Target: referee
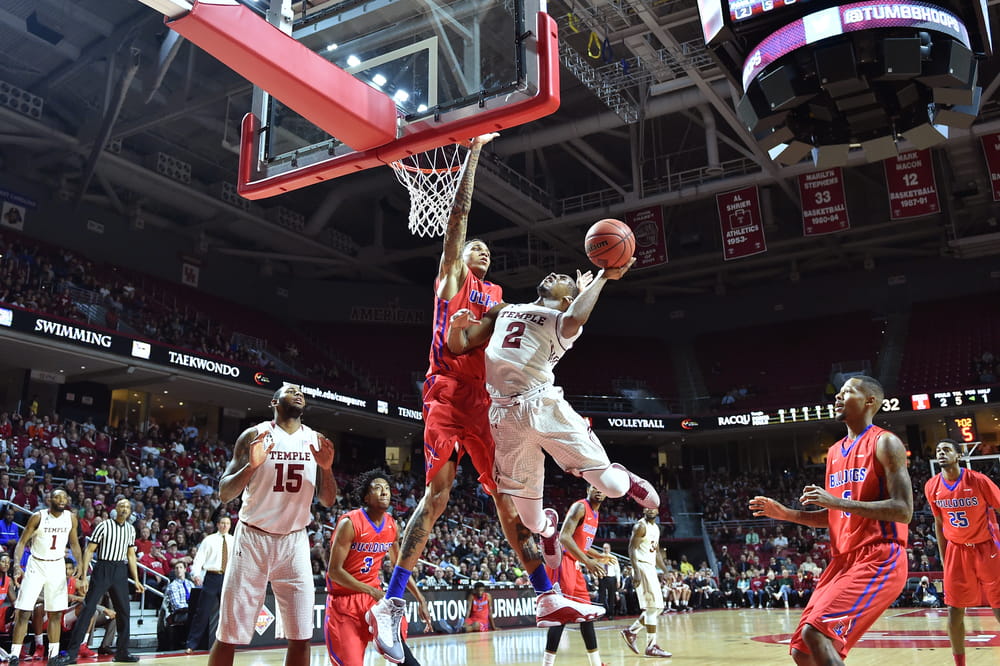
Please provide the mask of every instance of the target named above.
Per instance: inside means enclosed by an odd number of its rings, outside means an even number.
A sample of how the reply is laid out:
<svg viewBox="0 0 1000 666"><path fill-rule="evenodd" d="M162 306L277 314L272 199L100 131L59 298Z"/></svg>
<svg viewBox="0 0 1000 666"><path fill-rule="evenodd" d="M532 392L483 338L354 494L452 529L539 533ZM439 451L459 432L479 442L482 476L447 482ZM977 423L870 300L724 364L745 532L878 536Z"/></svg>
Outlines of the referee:
<svg viewBox="0 0 1000 666"><path fill-rule="evenodd" d="M83 606L66 647L66 664L75 664L80 646L86 636L90 622L102 597L108 593L115 612L118 637L115 662L137 662L140 658L128 652L130 632L128 578L126 574L130 574L135 583L137 592L141 593L144 589L138 578L135 548L135 529L128 521L131 514L131 502L126 498L120 498L115 505L116 513L114 520L104 520L95 528L90 541L84 553L80 578L89 581ZM88 577L87 570L96 551L97 556L92 575Z"/></svg>

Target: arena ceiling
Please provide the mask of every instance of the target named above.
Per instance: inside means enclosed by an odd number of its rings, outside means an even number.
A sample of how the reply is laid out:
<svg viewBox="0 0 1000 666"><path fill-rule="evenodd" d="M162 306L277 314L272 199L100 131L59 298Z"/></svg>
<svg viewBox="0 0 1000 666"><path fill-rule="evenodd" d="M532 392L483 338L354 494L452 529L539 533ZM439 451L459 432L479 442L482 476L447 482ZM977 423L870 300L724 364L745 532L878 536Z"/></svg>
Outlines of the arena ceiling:
<svg viewBox="0 0 1000 666"><path fill-rule="evenodd" d="M976 125L935 152L945 214L891 224L881 164L858 163L845 170L852 231L821 238L803 238L795 176L811 170L807 164L781 168L761 158L749 135L732 121L731 88L703 51L695 0L551 1L549 11L560 23L563 40L562 109L548 118L503 133L479 168L470 232L494 244L494 279L512 287L533 286L541 269L569 270L587 264L581 248L584 231L594 220L648 205L664 204L670 264L631 276L626 285L640 295L709 293L724 288L916 258L961 258L951 241L998 231L978 135L1000 129L995 61L981 67L984 107ZM0 79L43 99L41 120L0 108L0 153L4 167L45 185L54 197L97 204L184 236L195 251L241 256L300 277L426 284L440 251L439 240L414 239L406 230L407 196L388 169L372 170L238 209L219 198L224 183L235 183L239 120L250 107L251 85L188 42L161 57L166 31L160 16L135 0L7 0L0 9ZM714 194L750 184L761 185L769 252L741 261L723 262ZM570 13L585 25L599 26L620 57L635 63L626 74L614 63L587 57L588 30L568 30ZM192 165L190 185L155 173L158 152ZM289 230L277 223L279 206L305 216L305 232ZM346 247L329 242L331 230L348 239ZM710 157L711 136L717 137L718 161ZM105 135L107 150L91 149Z"/></svg>

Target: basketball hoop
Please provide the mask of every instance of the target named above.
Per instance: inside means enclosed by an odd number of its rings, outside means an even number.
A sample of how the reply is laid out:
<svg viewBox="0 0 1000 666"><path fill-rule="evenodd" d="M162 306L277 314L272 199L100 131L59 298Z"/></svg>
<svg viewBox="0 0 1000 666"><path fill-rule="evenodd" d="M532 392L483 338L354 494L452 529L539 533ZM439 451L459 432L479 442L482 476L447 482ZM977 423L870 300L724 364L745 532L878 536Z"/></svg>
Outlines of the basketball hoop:
<svg viewBox="0 0 1000 666"><path fill-rule="evenodd" d="M448 144L422 153L406 157L390 163L399 181L407 190L410 196L409 229L413 235L431 237L444 235L458 187L464 175L470 152L468 146L460 144Z"/></svg>

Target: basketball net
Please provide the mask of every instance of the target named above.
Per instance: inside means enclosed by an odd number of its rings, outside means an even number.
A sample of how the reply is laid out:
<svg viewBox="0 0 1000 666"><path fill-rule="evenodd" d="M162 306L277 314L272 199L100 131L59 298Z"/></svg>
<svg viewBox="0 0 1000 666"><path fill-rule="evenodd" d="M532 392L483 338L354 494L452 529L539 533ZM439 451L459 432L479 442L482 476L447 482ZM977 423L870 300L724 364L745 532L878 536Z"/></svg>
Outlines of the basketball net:
<svg viewBox="0 0 1000 666"><path fill-rule="evenodd" d="M457 190L465 172L470 152L468 146L457 144L450 144L389 163L399 181L408 191L411 202L409 213L409 229L413 235L431 237L444 235Z"/></svg>

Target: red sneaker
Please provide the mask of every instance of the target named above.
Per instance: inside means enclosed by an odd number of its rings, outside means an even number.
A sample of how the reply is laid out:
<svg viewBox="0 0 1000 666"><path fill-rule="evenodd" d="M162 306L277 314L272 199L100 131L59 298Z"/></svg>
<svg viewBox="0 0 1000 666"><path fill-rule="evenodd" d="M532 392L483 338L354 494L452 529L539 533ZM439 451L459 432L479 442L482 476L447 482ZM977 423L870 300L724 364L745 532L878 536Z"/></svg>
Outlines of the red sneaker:
<svg viewBox="0 0 1000 666"><path fill-rule="evenodd" d="M558 524L558 515L554 509L550 508L546 508L543 513L553 529L553 533L548 537L540 537L542 548L542 553L544 565L552 569L558 569L561 565L563 550L560 541L560 532Z"/></svg>
<svg viewBox="0 0 1000 666"><path fill-rule="evenodd" d="M627 469L618 463L613 463L611 467L624 470L629 476L630 480L630 488L626 494L644 508L658 509L660 504L660 499L658 494L650 483Z"/></svg>
<svg viewBox="0 0 1000 666"><path fill-rule="evenodd" d="M641 654L637 644L637 632L633 632L628 628L623 628L620 633L629 648L636 654Z"/></svg>
<svg viewBox="0 0 1000 666"><path fill-rule="evenodd" d="M664 650L655 644L650 644L646 649L644 655L654 657L668 658L672 656L672 654Z"/></svg>
<svg viewBox="0 0 1000 666"><path fill-rule="evenodd" d="M98 653L90 649L88 645L85 643L80 646L77 654L78 658L96 658L99 656Z"/></svg>

